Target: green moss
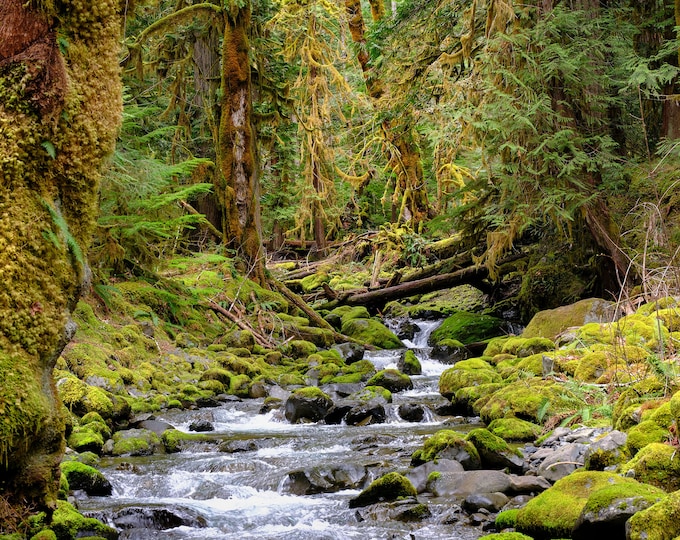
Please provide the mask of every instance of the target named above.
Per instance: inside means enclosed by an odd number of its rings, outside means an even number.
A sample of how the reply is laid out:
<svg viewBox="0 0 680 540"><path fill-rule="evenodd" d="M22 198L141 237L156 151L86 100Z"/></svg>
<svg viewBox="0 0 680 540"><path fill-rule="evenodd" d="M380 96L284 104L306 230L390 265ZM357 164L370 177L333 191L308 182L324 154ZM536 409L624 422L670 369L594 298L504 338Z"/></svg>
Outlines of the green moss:
<svg viewBox="0 0 680 540"><path fill-rule="evenodd" d="M396 392L413 388L413 384L409 376L398 371L398 370L389 368L379 371L365 383L370 386L380 386Z"/></svg>
<svg viewBox="0 0 680 540"><path fill-rule="evenodd" d="M620 483L603 487L595 491L589 496L585 506L582 512L597 514L600 510L605 509L618 501L625 505L625 500L643 499L648 506L652 505L665 497L666 493L662 490L656 487L635 481L634 482Z"/></svg>
<svg viewBox="0 0 680 540"><path fill-rule="evenodd" d="M82 537L81 532L89 532L107 538L115 537L117 535L116 531L93 518L87 518L83 516L69 503L65 501L57 501L57 508L54 513L51 528L55 533L59 540L63 540Z"/></svg>
<svg viewBox="0 0 680 540"><path fill-rule="evenodd" d="M438 431L433 435L424 441L422 449L416 451L412 456L412 464L416 465L435 460L445 451L449 448L464 449L472 458L478 462L480 461L479 455L473 444L465 439L462 435L452 430L444 429Z"/></svg>
<svg viewBox="0 0 680 540"><path fill-rule="evenodd" d="M676 491L650 507L637 513L631 517L627 525L627 538L630 540L672 540L680 536L680 492Z"/></svg>
<svg viewBox="0 0 680 540"><path fill-rule="evenodd" d="M78 452L90 451L95 453L100 454L105 441L103 435L99 432L83 427L76 427L68 438L68 446Z"/></svg>
<svg viewBox="0 0 680 540"><path fill-rule="evenodd" d="M341 333L357 340L363 343L369 343L381 349L395 349L404 347L403 343L399 340L395 334L379 321L372 319L365 319L352 319L342 324Z"/></svg>
<svg viewBox="0 0 680 540"><path fill-rule="evenodd" d="M626 445L631 455L635 455L640 450L649 444L663 442L667 440L670 435L668 429L662 427L650 420L646 420L634 426L628 431L628 435Z"/></svg>
<svg viewBox="0 0 680 540"><path fill-rule="evenodd" d="M503 344L501 352L507 354L511 354L520 357L525 357L544 352L555 350L555 344L551 339L540 337L527 338L525 337L509 337Z"/></svg>
<svg viewBox="0 0 680 540"><path fill-rule="evenodd" d="M281 352L285 355L297 359L302 358L306 358L310 355L317 352L318 348L315 344L304 340L291 340L281 346Z"/></svg>
<svg viewBox="0 0 680 540"><path fill-rule="evenodd" d="M299 280L300 287L301 287L304 293L309 293L313 291L322 287L322 285L330 282L330 276L325 272L318 272L306 277Z"/></svg>
<svg viewBox="0 0 680 540"><path fill-rule="evenodd" d="M95 468L85 464L75 461L63 461L60 467L62 473L66 478L72 489L85 489L90 494L102 495L111 493L110 484L101 472Z"/></svg>
<svg viewBox="0 0 680 540"><path fill-rule="evenodd" d="M518 457L522 457L521 453L517 450L511 449L507 443L501 438L497 436L487 429L483 428L476 428L469 432L465 438L474 445L478 452L482 455L486 452L499 453L504 452L517 455Z"/></svg>
<svg viewBox="0 0 680 540"><path fill-rule="evenodd" d="M188 442L199 442L209 440L209 437L201 433L187 433L174 429L169 429L164 431L161 436L161 440L167 453L176 453L182 451Z"/></svg>
<svg viewBox="0 0 680 540"><path fill-rule="evenodd" d="M466 345L472 343L483 341L502 334L502 329L503 321L494 317L487 315L483 315L461 311L454 314L446 318L438 328L432 332L429 341L431 345L436 345L447 339L455 339Z"/></svg>
<svg viewBox="0 0 680 540"><path fill-rule="evenodd" d="M566 477L559 480L550 488L528 502L517 514L516 525L517 530L538 539L549 538L568 538L587 503L591 494L603 488L617 484L636 483L634 479L624 478L612 473L590 471L586 472L575 472Z"/></svg>
<svg viewBox="0 0 680 540"><path fill-rule="evenodd" d="M449 399L455 395L457 391L466 387L483 385L502 382L499 374L486 362L480 359L472 359L456 363L452 368L449 368L442 373L439 380L439 392L445 397Z"/></svg>
<svg viewBox="0 0 680 540"><path fill-rule="evenodd" d="M680 489L680 456L677 455L677 449L671 446L660 443L650 443L638 451L638 453L627 463L622 468L623 475L633 470L636 479L642 482L656 486L669 492Z"/></svg>
<svg viewBox="0 0 680 540"><path fill-rule="evenodd" d="M410 349L406 350L400 363L400 368L402 372L408 375L420 375L422 372L422 368L421 364L413 350Z"/></svg>
<svg viewBox="0 0 680 540"><path fill-rule="evenodd" d="M475 386L466 386L456 391L452 401L458 408L465 410L471 415L478 415L482 405L483 407L482 399L489 396L501 388L504 385L500 383L488 383Z"/></svg>
<svg viewBox="0 0 680 540"><path fill-rule="evenodd" d="M483 421L488 424L497 419L512 416L533 422L539 423L552 415L576 411L583 408L584 402L563 386L552 381L535 378L531 378L510 383L494 393L483 407L480 412Z"/></svg>
<svg viewBox="0 0 680 540"><path fill-rule="evenodd" d="M381 398L390 404L392 401L392 393L388 390L381 386L371 385L364 387L361 391L351 394L350 399L355 399L363 402L367 402L373 399L377 398Z"/></svg>
<svg viewBox="0 0 680 540"><path fill-rule="evenodd" d="M161 441L158 435L150 430L142 429L133 429L129 430L116 432L113 436L113 447L112 454L116 456L130 455L133 456L150 455L154 453L155 449L160 446Z"/></svg>
<svg viewBox="0 0 680 540"><path fill-rule="evenodd" d="M229 388L229 393L241 397L249 397L249 387L252 381L247 375L243 374L232 377Z"/></svg>
<svg viewBox="0 0 680 540"><path fill-rule="evenodd" d="M375 480L364 490L356 497L350 500L350 508L362 507L380 502L391 501L407 497L415 497L417 494L416 490L409 480L401 474L395 472L391 472Z"/></svg>
<svg viewBox="0 0 680 540"><path fill-rule="evenodd" d="M515 528L517 517L518 512L519 514L519 509L508 509L510 510L505 510L498 513L495 520L495 524L496 528L501 530L509 528Z"/></svg>
<svg viewBox="0 0 680 540"><path fill-rule="evenodd" d="M326 400L331 401L330 396L329 396L319 388L314 386L306 386L308 387L301 388L294 391L293 394L304 398L311 399L320 398Z"/></svg>
<svg viewBox="0 0 680 540"><path fill-rule="evenodd" d="M482 536L480 539L497 540L534 540L528 536L518 532L502 532L500 533L494 533Z"/></svg>

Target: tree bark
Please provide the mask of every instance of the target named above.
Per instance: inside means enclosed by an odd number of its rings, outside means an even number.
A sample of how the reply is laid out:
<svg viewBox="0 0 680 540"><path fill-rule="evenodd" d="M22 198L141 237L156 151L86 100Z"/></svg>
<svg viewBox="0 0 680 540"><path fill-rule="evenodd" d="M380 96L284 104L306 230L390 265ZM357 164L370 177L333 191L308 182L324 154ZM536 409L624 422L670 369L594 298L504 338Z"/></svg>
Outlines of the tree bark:
<svg viewBox="0 0 680 540"><path fill-rule="evenodd" d="M259 183L254 130L252 124L252 92L248 34L251 16L250 2L246 0L245 5L224 14L225 19L222 58L222 95L217 155L223 181L218 193L224 210L223 223L224 243L238 253L244 264L243 270L246 276L261 285L266 284L264 254L262 244Z"/></svg>
<svg viewBox="0 0 680 540"><path fill-rule="evenodd" d="M76 304L87 273L85 256L96 216L98 183L102 161L113 150L121 117L121 89L118 59L121 29L118 0L84 2L79 4L6 0L0 3L0 77L2 81L0 109L0 309L0 496L16 508L14 515L25 516L27 509L47 512L48 518L55 507L60 476L59 465L64 451L62 406L52 377L53 366L75 329L68 316ZM2 531L12 530L12 512L3 512ZM62 57L56 40L57 32L68 43L67 56ZM36 8L36 4L55 7Z"/></svg>

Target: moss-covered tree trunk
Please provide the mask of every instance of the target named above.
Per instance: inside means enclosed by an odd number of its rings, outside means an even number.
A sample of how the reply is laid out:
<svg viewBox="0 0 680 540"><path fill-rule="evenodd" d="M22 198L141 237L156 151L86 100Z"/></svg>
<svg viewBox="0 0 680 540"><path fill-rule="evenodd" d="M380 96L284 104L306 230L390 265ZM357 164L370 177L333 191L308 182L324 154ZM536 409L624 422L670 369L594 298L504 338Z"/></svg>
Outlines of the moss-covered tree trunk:
<svg viewBox="0 0 680 540"><path fill-rule="evenodd" d="M420 151L410 132L408 119L401 118L385 119L382 124L385 151L388 161L388 166L395 175L394 193L392 199L392 221L397 222L403 221L416 225L429 218L434 217L428 198ZM357 57L363 73L368 93L378 108L389 108L390 104L381 81L370 65L361 4L361 0L345 0L348 25L353 42L357 44ZM385 16L385 3L381 0L370 0L371 11L374 21L378 21Z"/></svg>
<svg viewBox="0 0 680 540"><path fill-rule="evenodd" d="M0 496L20 511L21 506L49 511L54 508L60 475L58 467L64 448L61 406L52 377L53 365L75 329L69 322L69 312L74 308L87 275L83 253L88 244L96 215L99 172L104 159L113 149L121 115L121 88L118 64L120 25L118 0L39 2L3 0L0 4ZM0 523L0 530L10 531L15 523Z"/></svg>
<svg viewBox="0 0 680 540"><path fill-rule="evenodd" d="M258 172L254 131L252 123L252 92L248 34L251 16L250 2L246 1L242 7L235 7L224 15L225 19L222 59L222 87L221 112L217 148L217 155L223 182L218 193L224 209L223 228L226 245L234 249L243 260L247 277L260 284L265 285L263 246L262 247Z"/></svg>

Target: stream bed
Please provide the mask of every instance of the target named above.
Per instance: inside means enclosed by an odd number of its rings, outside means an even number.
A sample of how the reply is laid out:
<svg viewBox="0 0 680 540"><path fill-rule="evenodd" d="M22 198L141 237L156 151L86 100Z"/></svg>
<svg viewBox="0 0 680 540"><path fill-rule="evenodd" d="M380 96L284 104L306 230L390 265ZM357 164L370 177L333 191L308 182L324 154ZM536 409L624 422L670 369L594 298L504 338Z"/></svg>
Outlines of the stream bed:
<svg viewBox="0 0 680 540"><path fill-rule="evenodd" d="M80 510L118 528L122 539L144 540L159 539L288 539L292 540L391 539L474 539L484 534L481 530L455 518L456 510L450 502L419 496L419 501L427 504L432 515L423 521L407 522L388 520L349 508L349 500L359 493L360 489L346 489L331 493L296 495L291 485L290 473L309 468L368 471L367 481L390 471L407 471L412 452L421 446L425 438L443 427L452 428L451 417L439 417L434 411L446 402L437 390L439 376L448 366L430 359L426 341L434 325L426 322L408 346L414 349L423 366L423 375L412 377L415 389L393 395L386 423L362 426L287 423L279 409L260 415L261 399L228 402L218 408L164 411L155 417L187 432L191 423L199 420L211 422L216 430L208 434L212 441L198 443L179 453L137 457L102 458L99 468L114 486L110 497L76 497ZM380 351L365 354L378 370L395 366L402 351ZM421 422L404 422L397 413L399 404L414 403L424 406L426 415ZM458 419L460 429L470 429L463 419ZM177 522L177 516L184 516L183 524Z"/></svg>

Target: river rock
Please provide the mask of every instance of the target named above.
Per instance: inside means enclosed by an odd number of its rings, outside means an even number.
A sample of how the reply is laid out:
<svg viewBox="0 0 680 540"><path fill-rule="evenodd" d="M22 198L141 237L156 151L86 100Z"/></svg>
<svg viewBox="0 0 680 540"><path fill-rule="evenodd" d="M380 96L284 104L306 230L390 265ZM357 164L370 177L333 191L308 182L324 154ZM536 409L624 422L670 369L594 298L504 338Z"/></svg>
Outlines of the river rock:
<svg viewBox="0 0 680 540"><path fill-rule="evenodd" d="M166 422L158 420L152 417L152 418L139 422L138 424L130 427L135 427L145 429L152 431L158 435L162 435L163 432L169 429L175 429L172 425Z"/></svg>
<svg viewBox="0 0 680 540"><path fill-rule="evenodd" d="M398 406L398 413L401 418L405 421L410 422L420 422L424 419L425 411L422 405L411 403L404 403Z"/></svg>
<svg viewBox="0 0 680 540"><path fill-rule="evenodd" d="M99 471L93 467L74 461L63 461L60 467L62 474L65 475L71 490L82 490L91 496L109 496L112 492L112 486L108 479Z"/></svg>
<svg viewBox="0 0 680 540"><path fill-rule="evenodd" d="M510 500L508 496L500 492L493 492L491 493L475 493L467 496L462 505L465 510L471 513L478 512L483 509L496 513L500 511Z"/></svg>
<svg viewBox="0 0 680 540"><path fill-rule="evenodd" d="M469 350L461 343L454 340L443 340L445 341L434 346L430 354L433 359L445 364L454 364L459 361L467 359L470 355Z"/></svg>
<svg viewBox="0 0 680 540"><path fill-rule="evenodd" d="M538 474L553 482L565 477L573 472L578 468L582 467L584 461L584 457L587 445L580 443L570 443L556 449L551 452L549 456L545 458L538 468Z"/></svg>
<svg viewBox="0 0 680 540"><path fill-rule="evenodd" d="M193 422L189 426L189 430L195 432L210 432L215 430L215 429L212 423L206 420L198 420Z"/></svg>
<svg viewBox="0 0 680 540"><path fill-rule="evenodd" d="M152 431L144 429L137 428L133 429L119 431L113 434L113 437L105 445L103 451L116 456L128 455L133 456L144 456L164 452L164 447L159 436Z"/></svg>
<svg viewBox="0 0 680 540"><path fill-rule="evenodd" d="M345 417L345 422L349 425L364 425L385 423L386 418L386 413L384 404L380 398L374 398L365 403L361 403L351 408Z"/></svg>
<svg viewBox="0 0 680 540"><path fill-rule="evenodd" d="M610 322L620 317L621 313L614 302L595 298L582 300L567 306L562 306L554 309L537 312L524 330L521 336L526 338L537 337L544 337L554 340L561 333L571 327L581 326L590 322Z"/></svg>
<svg viewBox="0 0 680 540"><path fill-rule="evenodd" d="M420 503L413 497L409 497L402 500L396 501L389 503L379 503L363 508L358 509L356 514L358 521L363 521L370 520L380 522L398 521L405 522L419 522L430 517L432 515L427 505Z"/></svg>
<svg viewBox="0 0 680 540"><path fill-rule="evenodd" d="M349 500L349 508L356 508L363 507L382 502L395 500L407 497L415 497L417 494L415 488L405 476L395 472L390 472L374 481L356 497Z"/></svg>
<svg viewBox="0 0 680 540"><path fill-rule="evenodd" d="M188 508L170 507L129 507L117 511L111 516L111 520L116 527L123 530L138 529L150 529L160 531L174 528L184 526L195 528L205 528L207 525L205 519L196 512Z"/></svg>
<svg viewBox="0 0 680 540"><path fill-rule="evenodd" d="M511 474L509 475L511 482L511 492L521 494L536 494L550 488L552 484L545 478L541 476L525 475L523 476Z"/></svg>
<svg viewBox="0 0 680 540"><path fill-rule="evenodd" d="M616 466L630 459L630 455L626 448L628 434L617 430L614 430L603 437L592 442L585 451L584 458L584 465L587 470L604 470L608 467Z"/></svg>
<svg viewBox="0 0 680 540"><path fill-rule="evenodd" d="M336 466L321 466L289 472L283 489L296 495L309 495L321 493L331 493L346 489L357 489L364 485L367 478L367 471L364 466L348 464Z"/></svg>
<svg viewBox="0 0 680 540"><path fill-rule="evenodd" d="M409 479L416 489L418 493L424 493L427 489L427 484L430 474L434 472L440 473L445 472L463 472L464 468L458 461L447 459L440 459L424 463L409 470L405 475Z"/></svg>
<svg viewBox="0 0 680 540"><path fill-rule="evenodd" d="M302 421L317 422L323 419L331 408L333 403L329 396L317 388L309 387L297 390L290 395L286 401L285 406L285 416L288 421L292 423L298 423Z"/></svg>
<svg viewBox="0 0 680 540"><path fill-rule="evenodd" d="M490 470L477 470L475 471L451 472L442 472L434 478L428 483L428 491L432 492L435 496L463 500L469 495L499 492L504 493L510 491L512 483L509 475L500 471Z"/></svg>
<svg viewBox="0 0 680 540"><path fill-rule="evenodd" d="M413 382L409 376L395 369L385 369L378 372L366 382L366 386L380 386L392 392L398 392L413 389Z"/></svg>
<svg viewBox="0 0 680 540"><path fill-rule="evenodd" d="M365 347L359 344L350 342L347 342L339 344L333 345L332 349L337 350L340 354L344 360L346 364L350 364L354 363L363 359L365 352Z"/></svg>

